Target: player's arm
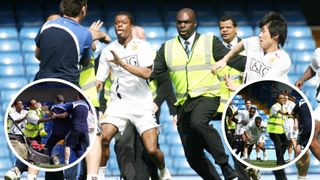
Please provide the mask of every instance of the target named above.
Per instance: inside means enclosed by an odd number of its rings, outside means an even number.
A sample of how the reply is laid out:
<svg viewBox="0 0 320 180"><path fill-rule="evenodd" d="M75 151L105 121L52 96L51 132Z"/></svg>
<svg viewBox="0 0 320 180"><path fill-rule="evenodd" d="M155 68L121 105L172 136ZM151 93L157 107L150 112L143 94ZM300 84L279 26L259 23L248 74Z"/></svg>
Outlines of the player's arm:
<svg viewBox="0 0 320 180"><path fill-rule="evenodd" d="M152 66L144 67L139 67L129 64L126 63L121 60L119 56L114 52L116 51L110 50L114 58L114 59L110 61L120 66L128 71L133 74L137 76L145 79L149 79L151 75L152 71Z"/></svg>
<svg viewBox="0 0 320 180"><path fill-rule="evenodd" d="M41 59L40 54L40 49L37 47L36 46L35 52L35 56L40 62L40 57Z"/></svg>
<svg viewBox="0 0 320 180"><path fill-rule="evenodd" d="M240 52L244 50L244 48L243 41L240 41L237 45L226 54L224 55L222 59L218 56L214 58L218 60L214 65L213 63L211 70L214 74L215 73L220 69L227 65L227 64L234 68L238 70L244 70L245 62L245 58L243 55L242 57L240 56L235 59L232 58L234 58L238 55L239 55ZM243 59L242 68L238 68L239 65L232 64L236 62L230 63L231 62L227 62L231 60L232 59L233 61L237 61L237 59ZM220 42L218 46L217 44L215 48L219 47L221 49L223 48L219 46L222 46L223 46L222 42L221 45L220 44Z"/></svg>
<svg viewBox="0 0 320 180"><path fill-rule="evenodd" d="M312 152L319 161L320 159L320 137L319 139L320 133L320 121L317 121L316 119L315 124L315 129L313 138L311 143L310 148Z"/></svg>
<svg viewBox="0 0 320 180"><path fill-rule="evenodd" d="M314 76L315 76L316 73L314 71L311 67L312 66L307 66L309 67L305 70L304 74L300 77L300 79L295 82L295 86L296 86L300 89L301 89L304 83L304 82L308 80Z"/></svg>
<svg viewBox="0 0 320 180"><path fill-rule="evenodd" d="M235 113L234 112L230 118L231 120L232 121L238 124L239 120L235 117L238 115L238 109Z"/></svg>

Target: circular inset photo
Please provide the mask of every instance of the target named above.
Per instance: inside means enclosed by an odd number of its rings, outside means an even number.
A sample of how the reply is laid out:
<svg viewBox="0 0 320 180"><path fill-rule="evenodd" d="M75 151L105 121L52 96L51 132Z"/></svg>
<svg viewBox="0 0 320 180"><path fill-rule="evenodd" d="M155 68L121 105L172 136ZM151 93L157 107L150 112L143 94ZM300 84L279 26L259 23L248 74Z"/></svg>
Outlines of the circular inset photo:
<svg viewBox="0 0 320 180"><path fill-rule="evenodd" d="M298 89L292 85L276 81L268 80L255 82L242 87L235 94L227 103L228 106L222 115L224 120L222 124L223 133L227 146L234 156L241 162L247 166L262 170L278 170L286 167L294 163L303 155L310 145L314 129L314 123L311 116L312 108L306 96Z"/></svg>
<svg viewBox="0 0 320 180"><path fill-rule="evenodd" d="M89 149L89 146L93 143L97 120L95 111L94 110L80 88L66 81L58 79L43 79L32 82L21 89L11 101L5 115L6 120L4 123L5 133L9 146L17 158L18 163L23 163L39 170L50 171L60 171L68 168L74 165L84 158Z"/></svg>

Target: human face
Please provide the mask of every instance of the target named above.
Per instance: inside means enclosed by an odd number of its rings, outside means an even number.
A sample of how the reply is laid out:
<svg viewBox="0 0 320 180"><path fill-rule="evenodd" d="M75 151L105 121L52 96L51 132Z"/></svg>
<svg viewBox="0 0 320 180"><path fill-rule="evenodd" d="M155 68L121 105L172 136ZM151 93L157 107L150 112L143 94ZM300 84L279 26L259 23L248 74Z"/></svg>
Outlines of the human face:
<svg viewBox="0 0 320 180"><path fill-rule="evenodd" d="M235 38L238 30L238 27L234 27L233 22L230 20L226 20L228 21L220 21L220 25L219 23L221 37L222 37L224 42L229 43Z"/></svg>
<svg viewBox="0 0 320 180"><path fill-rule="evenodd" d="M37 101L33 100L31 100L30 104L30 108L34 110L37 109Z"/></svg>
<svg viewBox="0 0 320 180"><path fill-rule="evenodd" d="M247 101L246 100L245 105L247 109L248 111L249 109L250 108L252 104L251 101Z"/></svg>
<svg viewBox="0 0 320 180"><path fill-rule="evenodd" d="M285 104L285 96L283 95L279 95L278 98L278 102L281 104Z"/></svg>
<svg viewBox="0 0 320 180"><path fill-rule="evenodd" d="M260 120L259 118L255 120L255 123L256 127L260 127L261 123L261 118Z"/></svg>
<svg viewBox="0 0 320 180"><path fill-rule="evenodd" d="M271 37L270 33L268 28L269 24L267 24L262 27L260 32L259 35L259 44L261 48L262 48L265 53L272 52L278 50L278 44L276 40L278 37L278 35L274 37Z"/></svg>
<svg viewBox="0 0 320 180"><path fill-rule="evenodd" d="M18 101L15 106L16 111L19 112L24 108L22 107L24 107L22 102L20 101Z"/></svg>
<svg viewBox="0 0 320 180"><path fill-rule="evenodd" d="M181 11L177 14L176 19L176 25L179 36L185 40L186 40L193 35L192 34L195 32L196 25L198 24L196 24L194 15L191 12L187 11Z"/></svg>
<svg viewBox="0 0 320 180"><path fill-rule="evenodd" d="M255 115L256 111L255 109L251 109L249 110L250 118L251 118Z"/></svg>
<svg viewBox="0 0 320 180"><path fill-rule="evenodd" d="M114 21L115 31L116 35L120 43L132 38L132 30L133 26L128 16L124 15L119 15L115 17L115 23Z"/></svg>

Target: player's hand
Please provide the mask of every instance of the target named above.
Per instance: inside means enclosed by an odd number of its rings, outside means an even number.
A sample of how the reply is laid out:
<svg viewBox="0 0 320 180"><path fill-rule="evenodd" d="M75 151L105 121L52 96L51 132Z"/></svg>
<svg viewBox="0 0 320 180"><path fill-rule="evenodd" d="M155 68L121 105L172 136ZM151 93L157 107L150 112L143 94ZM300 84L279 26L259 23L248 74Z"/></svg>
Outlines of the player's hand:
<svg viewBox="0 0 320 180"><path fill-rule="evenodd" d="M101 81L96 81L96 88L99 93L102 89L103 87L103 82Z"/></svg>
<svg viewBox="0 0 320 180"><path fill-rule="evenodd" d="M218 70L221 69L226 66L226 62L222 60L219 61L212 65L211 70L211 71L213 74L217 73Z"/></svg>
<svg viewBox="0 0 320 180"><path fill-rule="evenodd" d="M225 82L225 83L228 89L233 92L237 90L238 86L234 84L232 80L226 75L224 76Z"/></svg>
<svg viewBox="0 0 320 180"><path fill-rule="evenodd" d="M102 28L103 22L99 20L94 22L93 22L90 27L90 30L100 31L101 26Z"/></svg>
<svg viewBox="0 0 320 180"><path fill-rule="evenodd" d="M295 87L296 86L300 89L301 89L304 83L304 81L299 79L299 81L298 79L295 83Z"/></svg>
<svg viewBox="0 0 320 180"><path fill-rule="evenodd" d="M110 51L112 54L114 58L115 59L109 61L112 62L116 64L117 65L121 66L122 67L124 63L122 61L119 56L118 56L114 50L110 50Z"/></svg>

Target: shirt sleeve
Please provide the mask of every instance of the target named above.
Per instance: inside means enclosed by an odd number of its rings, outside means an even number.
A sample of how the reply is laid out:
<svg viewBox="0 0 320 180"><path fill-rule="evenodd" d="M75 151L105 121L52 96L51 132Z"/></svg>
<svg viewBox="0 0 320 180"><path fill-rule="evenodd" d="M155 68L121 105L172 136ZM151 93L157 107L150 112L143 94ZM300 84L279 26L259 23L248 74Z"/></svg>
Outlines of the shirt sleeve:
<svg viewBox="0 0 320 180"><path fill-rule="evenodd" d="M161 48L157 51L156 56L154 62L154 68L150 79L153 80L153 79L157 79L158 76L164 73L166 73L166 72L168 69L165 59L165 44L166 43L162 44Z"/></svg>
<svg viewBox="0 0 320 180"><path fill-rule="evenodd" d="M277 104L274 104L271 108L270 115L272 115L277 114L280 109L281 111L281 105Z"/></svg>
<svg viewBox="0 0 320 180"><path fill-rule="evenodd" d="M32 124L37 124L40 119L40 117L35 113L29 113L28 116L27 121Z"/></svg>
<svg viewBox="0 0 320 180"><path fill-rule="evenodd" d="M230 50L224 46L222 42L215 36L213 38L213 53L212 51L215 60L218 61L220 61ZM246 58L245 56L238 55L228 61L227 64L229 66L233 68L243 72L245 70Z"/></svg>
<svg viewBox="0 0 320 180"><path fill-rule="evenodd" d="M143 53L143 56L142 61L139 61L139 66L142 67L148 67L153 65L154 63L155 54L153 49L151 45L147 42L143 41L143 47L142 45L143 51L142 49Z"/></svg>
<svg viewBox="0 0 320 180"><path fill-rule="evenodd" d="M320 63L320 48L317 48L314 52L313 54L312 61L310 65L313 71L315 72L319 69Z"/></svg>
<svg viewBox="0 0 320 180"><path fill-rule="evenodd" d="M106 48L104 48L100 56L99 60L99 64L96 76L96 80L104 82L109 75L110 69L109 63L107 62L109 57L113 55L111 53L108 48L107 46Z"/></svg>
<svg viewBox="0 0 320 180"><path fill-rule="evenodd" d="M87 30L87 34L84 42L84 48L83 50L81 59L91 59L92 51L92 36L90 32L90 31Z"/></svg>

